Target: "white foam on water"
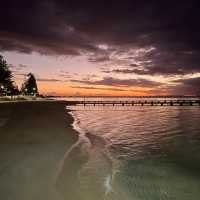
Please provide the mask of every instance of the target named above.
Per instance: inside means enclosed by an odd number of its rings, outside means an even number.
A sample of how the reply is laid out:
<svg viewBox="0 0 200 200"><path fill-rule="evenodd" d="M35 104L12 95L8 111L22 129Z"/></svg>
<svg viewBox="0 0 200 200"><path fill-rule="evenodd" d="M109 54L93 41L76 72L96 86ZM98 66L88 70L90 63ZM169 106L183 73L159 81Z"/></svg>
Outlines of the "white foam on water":
<svg viewBox="0 0 200 200"><path fill-rule="evenodd" d="M72 126L74 130L76 130L79 134L79 138L77 142L79 145L81 141L82 144L82 142L87 144L87 145L91 146L91 143L89 139L86 135L86 131L83 131L85 130L81 128L79 124L80 124L80 122L75 114L75 112L74 114L71 110L71 112L67 112L73 117L74 120Z"/></svg>
<svg viewBox="0 0 200 200"><path fill-rule="evenodd" d="M60 161L57 172L55 178L55 182L57 182L58 178L60 175L64 167L65 162L70 153L77 147L80 146L84 151L88 151L88 147L89 149L91 145L90 139L86 137L86 134L84 130L80 128L80 126L78 125L80 122L77 118L73 112L68 112L73 118L74 120L72 126L74 130L76 130L79 134L78 140L68 149L64 155L63 159Z"/></svg>
<svg viewBox="0 0 200 200"><path fill-rule="evenodd" d="M113 191L112 184L112 176L110 175L108 175L105 179L104 185L105 189L105 195L106 195L111 192Z"/></svg>
<svg viewBox="0 0 200 200"><path fill-rule="evenodd" d="M88 135L86 130L82 129L80 125L80 121L76 115L76 113L72 111L69 112L69 114L73 117L74 121L72 125L73 129L79 132L79 138L77 142L73 145L72 146L67 153L64 159L65 160L68 155L76 146L81 144L86 145L87 148L82 149L84 150L87 150L90 158L90 154L89 149L92 145L91 138L86 136ZM118 171L113 169L115 164L114 164L115 162L111 156L107 148L107 147L106 143L103 148L102 146L103 149L98 150L98 148L97 147L97 151L103 151L100 153L104 155L105 157L106 155L106 160L111 163L111 173L110 173L107 175L106 176L102 183L105 190L104 195L108 195L111 192L113 192L112 181L113 183L115 172ZM94 135L90 133L90 135L96 136ZM84 166L82 166L82 169L84 169ZM102 138L101 138L102 140L104 139ZM94 145L95 147L95 144Z"/></svg>

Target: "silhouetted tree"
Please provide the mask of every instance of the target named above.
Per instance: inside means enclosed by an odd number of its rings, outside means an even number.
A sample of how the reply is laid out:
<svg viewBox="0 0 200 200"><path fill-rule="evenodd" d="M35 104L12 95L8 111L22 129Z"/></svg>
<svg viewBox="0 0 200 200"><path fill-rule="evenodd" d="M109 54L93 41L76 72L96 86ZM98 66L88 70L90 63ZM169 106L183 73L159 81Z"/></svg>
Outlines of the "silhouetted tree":
<svg viewBox="0 0 200 200"><path fill-rule="evenodd" d="M38 94L38 90L35 76L31 73L30 72L27 76L27 78L23 84L22 83L22 88L21 90L23 94L28 95L36 95Z"/></svg>
<svg viewBox="0 0 200 200"><path fill-rule="evenodd" d="M7 63L4 59L2 55L0 55L0 95L13 95L19 92L17 88L14 84L14 81L12 79L13 77L12 72L11 72Z"/></svg>

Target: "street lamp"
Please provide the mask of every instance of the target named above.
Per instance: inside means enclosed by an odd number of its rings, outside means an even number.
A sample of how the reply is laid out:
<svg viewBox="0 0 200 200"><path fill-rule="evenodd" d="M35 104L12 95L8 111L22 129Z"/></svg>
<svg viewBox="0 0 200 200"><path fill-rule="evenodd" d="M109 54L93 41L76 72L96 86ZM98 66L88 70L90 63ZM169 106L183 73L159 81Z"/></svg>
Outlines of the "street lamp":
<svg viewBox="0 0 200 200"><path fill-rule="evenodd" d="M33 87L33 94L35 97L36 93L36 89L37 88Z"/></svg>
<svg viewBox="0 0 200 200"><path fill-rule="evenodd" d="M4 85L1 85L0 89L1 88L2 95L3 94L4 96Z"/></svg>

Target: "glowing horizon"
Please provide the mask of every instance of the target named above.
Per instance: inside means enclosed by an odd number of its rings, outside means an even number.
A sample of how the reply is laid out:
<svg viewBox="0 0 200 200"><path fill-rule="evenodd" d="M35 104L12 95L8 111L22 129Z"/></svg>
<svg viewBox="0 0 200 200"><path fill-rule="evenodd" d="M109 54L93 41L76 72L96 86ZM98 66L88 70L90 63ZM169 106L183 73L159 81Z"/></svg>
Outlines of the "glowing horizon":
<svg viewBox="0 0 200 200"><path fill-rule="evenodd" d="M175 7L167 3L159 2L155 3L151 2L148 4L142 1L135 3L133 1L117 2L109 2L105 3L101 1L73 5L73 2L67 3L57 0L50 1L38 2L32 2L29 6L24 2L13 2L12 7L5 2L4 12L0 13L2 20L2 25L0 29L0 52L11 66L15 76L15 80L19 88L24 78L24 74L31 72L35 75L38 82L39 89L41 94L71 95L87 95L98 96L102 95L121 96L126 95L130 96L145 95L200 95L200 66L199 35L197 29L199 12L193 7L193 12L184 3L174 2ZM193 16L189 13L195 13Z"/></svg>
<svg viewBox="0 0 200 200"><path fill-rule="evenodd" d="M173 87L177 85L173 80L184 79L186 76L167 77L157 75L151 76L147 75L127 74L116 74L111 72L111 76L108 76L101 64L88 62L87 58L86 56L72 57L51 56L41 55L37 53L29 54L25 54L13 52L5 52L3 55L10 65L14 75L14 79L18 86L20 88L26 74L32 72L36 77L40 93L45 95L66 96L151 96L174 95L179 95L179 93L170 93L168 87ZM192 74L186 75L189 78L199 77L199 72L197 75ZM126 85L120 85L119 81L124 82L127 80ZM141 82L131 81L141 79ZM149 81L143 86L145 80ZM111 79L106 80L107 76ZM188 93L184 95L192 95Z"/></svg>

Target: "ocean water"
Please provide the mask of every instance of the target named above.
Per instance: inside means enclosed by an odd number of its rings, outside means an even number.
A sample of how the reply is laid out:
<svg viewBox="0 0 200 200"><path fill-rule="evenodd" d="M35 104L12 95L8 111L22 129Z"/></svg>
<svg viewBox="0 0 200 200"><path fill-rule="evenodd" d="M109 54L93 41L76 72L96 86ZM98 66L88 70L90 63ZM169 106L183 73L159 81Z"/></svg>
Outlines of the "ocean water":
<svg viewBox="0 0 200 200"><path fill-rule="evenodd" d="M70 108L71 114L75 120L73 126L79 133L79 139L66 154L61 165L59 175L62 179L63 192L67 199L80 200L143 200L176 200L199 200L200 196L200 106L175 106L171 107L167 106L157 106L153 107L149 106L113 106L75 106ZM72 190L64 186L71 184ZM69 179L69 173L74 178Z"/></svg>

